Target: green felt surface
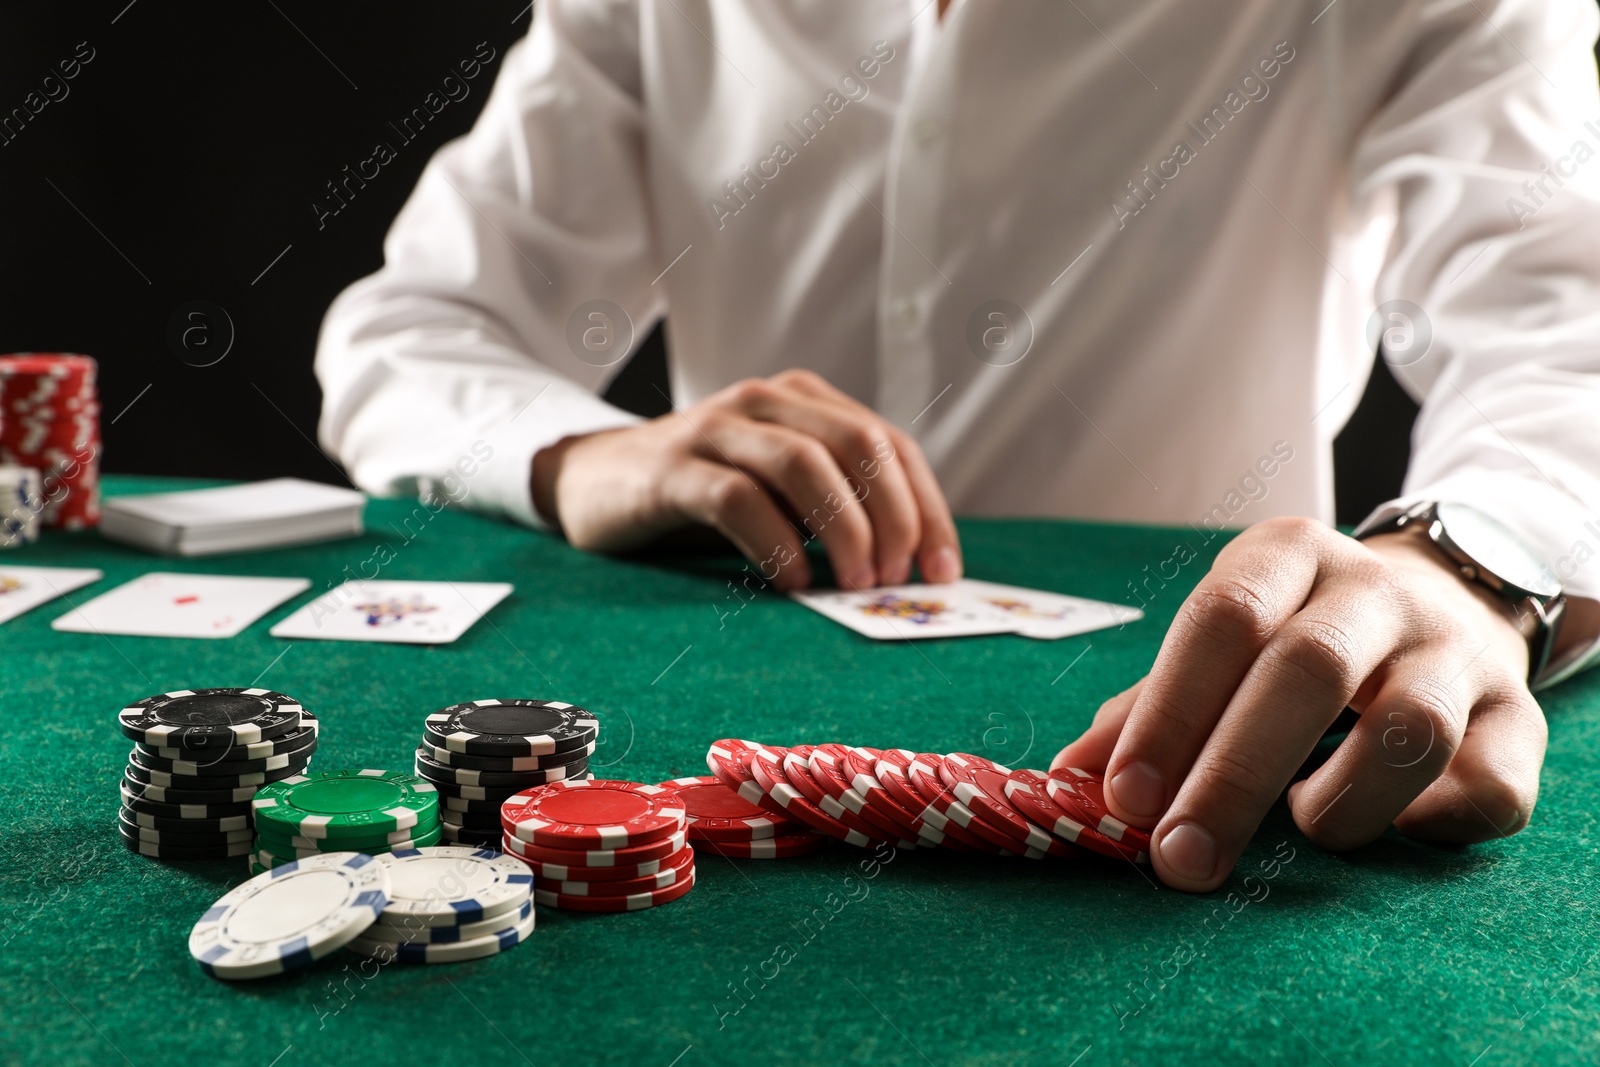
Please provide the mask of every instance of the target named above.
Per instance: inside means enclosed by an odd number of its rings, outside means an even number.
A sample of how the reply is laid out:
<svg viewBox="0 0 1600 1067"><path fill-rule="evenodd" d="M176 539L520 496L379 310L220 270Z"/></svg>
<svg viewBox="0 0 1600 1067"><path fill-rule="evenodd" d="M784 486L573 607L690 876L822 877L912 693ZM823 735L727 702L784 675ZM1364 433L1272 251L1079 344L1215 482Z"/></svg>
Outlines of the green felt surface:
<svg viewBox="0 0 1600 1067"><path fill-rule="evenodd" d="M87 535L55 535L0 562L102 566L107 576L75 601L153 569L309 577L317 591L360 571L382 541L395 553L382 577L514 581L517 591L455 645L436 648L274 640L266 632L309 592L229 641L182 641L53 633L59 601L2 627L4 729L0 731L0 892L3 1061L32 1064L554 1064L1181 1063L1490 1064L1596 1061L1596 861L1600 679L1578 680L1544 698L1552 726L1541 807L1521 836L1458 852L1392 838L1347 856L1324 855L1299 836L1281 808L1269 818L1225 891L1202 898L1164 890L1127 864L1000 862L929 851L874 861L849 847L778 863L702 858L696 890L667 908L615 917L541 910L533 939L500 958L453 966L373 968L344 953L289 977L231 985L205 978L186 952L188 928L217 895L245 878L244 862L165 864L126 853L114 831L118 777L128 749L115 714L129 700L174 688L263 684L297 696L324 721L315 767L408 767L425 713L464 699L513 695L571 699L602 716L601 774L648 782L703 772L707 743L725 735L783 743L830 741L982 753L1012 765L1043 766L1103 699L1144 672L1176 607L1211 555L1190 564L1136 625L1052 643L1009 637L877 645L772 594L738 608L726 584L738 561L616 561L578 554L553 538L451 512L401 533L407 503L374 501L359 540L206 561L162 561ZM1170 556L1178 532L1043 522L971 521L961 525L972 576L1121 600L1125 582ZM170 484L108 478L112 492Z"/></svg>

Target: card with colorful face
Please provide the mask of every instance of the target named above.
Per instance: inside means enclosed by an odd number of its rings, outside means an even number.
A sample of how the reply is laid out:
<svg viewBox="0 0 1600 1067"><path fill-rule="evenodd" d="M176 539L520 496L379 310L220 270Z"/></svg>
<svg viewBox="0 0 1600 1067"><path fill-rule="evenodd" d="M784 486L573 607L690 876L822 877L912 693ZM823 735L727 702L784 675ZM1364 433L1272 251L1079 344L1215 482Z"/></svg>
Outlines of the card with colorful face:
<svg viewBox="0 0 1600 1067"><path fill-rule="evenodd" d="M70 593L103 577L103 572L96 569L29 567L8 567L0 564L0 624L9 621L53 599Z"/></svg>
<svg viewBox="0 0 1600 1067"><path fill-rule="evenodd" d="M455 641L479 619L513 591L513 585L502 583L403 581L352 581L344 584L309 603L272 628L272 636L305 639L368 641L419 644L443 644Z"/></svg>
<svg viewBox="0 0 1600 1067"><path fill-rule="evenodd" d="M798 592L790 595L799 602L865 636L878 640L969 636L1012 632L1040 639L1055 639L1118 625L1142 617L1142 613L1126 606L974 580L964 579L947 585L911 584L847 592L832 590Z"/></svg>
<svg viewBox="0 0 1600 1067"><path fill-rule="evenodd" d="M152 572L93 599L54 620L51 627L57 631L161 637L223 638L235 636L268 612L307 589L311 583L305 578L263 578Z"/></svg>

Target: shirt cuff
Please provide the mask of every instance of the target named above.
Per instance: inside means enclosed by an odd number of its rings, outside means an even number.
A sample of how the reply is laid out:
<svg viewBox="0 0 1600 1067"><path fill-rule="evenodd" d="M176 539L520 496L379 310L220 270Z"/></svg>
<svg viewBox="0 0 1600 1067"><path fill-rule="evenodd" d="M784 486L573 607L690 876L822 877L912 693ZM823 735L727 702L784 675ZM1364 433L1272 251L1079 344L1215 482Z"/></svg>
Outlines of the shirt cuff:
<svg viewBox="0 0 1600 1067"><path fill-rule="evenodd" d="M644 419L616 407L575 385L557 379L504 425L479 434L488 455L471 481L471 508L497 514L538 529L549 530L553 527L538 513L532 498L531 483L532 463L536 453L566 438L639 425Z"/></svg>

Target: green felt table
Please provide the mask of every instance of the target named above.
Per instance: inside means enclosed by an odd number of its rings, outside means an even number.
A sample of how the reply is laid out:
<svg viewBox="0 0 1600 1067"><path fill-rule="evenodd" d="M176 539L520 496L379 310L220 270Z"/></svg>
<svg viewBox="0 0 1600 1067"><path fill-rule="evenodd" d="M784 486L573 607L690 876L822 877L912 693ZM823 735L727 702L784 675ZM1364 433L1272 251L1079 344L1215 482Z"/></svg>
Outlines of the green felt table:
<svg viewBox="0 0 1600 1067"><path fill-rule="evenodd" d="M1214 554L1213 543L1127 627L1049 643L1008 636L906 644L874 644L774 594L734 599L735 558L616 560L580 554L552 537L451 511L405 527L412 504L374 500L360 539L199 562L160 560L87 534L53 534L0 563L103 567L106 577L74 600L154 570L308 577L317 591L360 573L385 544L394 555L382 577L515 582L516 592L455 644L436 648L272 639L267 628L311 595L295 599L233 640L174 640L54 633L57 601L0 628L4 677L0 761L2 1050L7 1064L532 1064L1075 1064L1174 1063L1488 1064L1596 1061L1596 810L1600 808L1600 684L1583 678L1545 696L1551 736L1540 807L1524 834L1462 851L1425 847L1393 835L1351 855L1325 855L1298 835L1282 807L1271 814L1223 891L1203 897L1171 892L1126 863L998 861L928 850L877 857L842 845L805 858L763 863L702 856L695 891L668 907L626 915L588 916L541 908L534 937L498 958L451 966L372 968L344 952L287 977L231 985L204 977L186 950L188 928L217 895L246 878L244 862L166 864L125 852L114 829L118 780L128 749L115 715L127 701L169 689L260 684L295 695L324 722L316 767L409 767L424 715L449 703L489 696L553 697L583 704L604 720L599 774L647 782L703 772L707 743L728 735L781 744L830 741L985 754L1009 765L1043 766L1103 700L1147 669L1173 611ZM971 575L1112 600L1192 532L1056 522L973 520L960 525ZM193 484L112 477L110 493Z"/></svg>

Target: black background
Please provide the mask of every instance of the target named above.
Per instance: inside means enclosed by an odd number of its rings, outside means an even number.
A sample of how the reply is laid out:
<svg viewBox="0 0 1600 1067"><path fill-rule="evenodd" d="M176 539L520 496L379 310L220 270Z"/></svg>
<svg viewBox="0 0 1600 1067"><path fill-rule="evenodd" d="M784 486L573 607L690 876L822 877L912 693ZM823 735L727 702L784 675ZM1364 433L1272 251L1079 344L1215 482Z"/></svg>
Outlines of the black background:
<svg viewBox="0 0 1600 1067"><path fill-rule="evenodd" d="M324 309L344 286L380 267L382 237L434 149L470 128L509 45L528 30L527 0L445 4L413 2L315 4L301 0L242 0L226 3L111 0L105 3L8 4L0 18L0 116L15 108L86 41L94 52L59 100L46 105L0 152L0 351L78 351L99 358L108 471L253 479L288 474L343 483L343 473L314 443L320 396L310 365ZM1399 488L1415 408L1379 362L1371 386L1335 449L1339 518L1350 523ZM196 300L222 307L232 324L233 345L221 362L197 368L169 343L169 328L180 308ZM448 104L414 141L401 145L388 126L420 104L482 41L497 52L463 101ZM664 411L665 353L659 332L638 352L608 395L615 402L649 415ZM378 139L395 145L399 155L320 228L313 202L327 199L325 184L369 155ZM211 326L212 352L226 341L227 327L217 320Z"/></svg>

